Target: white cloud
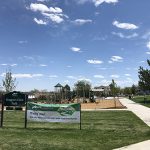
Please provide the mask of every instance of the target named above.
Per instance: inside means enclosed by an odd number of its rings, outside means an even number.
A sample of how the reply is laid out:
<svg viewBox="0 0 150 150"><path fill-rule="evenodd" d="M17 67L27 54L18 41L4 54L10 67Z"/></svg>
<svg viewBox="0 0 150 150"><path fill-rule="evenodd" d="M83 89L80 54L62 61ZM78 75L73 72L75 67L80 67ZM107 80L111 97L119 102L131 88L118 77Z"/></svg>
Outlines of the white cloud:
<svg viewBox="0 0 150 150"><path fill-rule="evenodd" d="M114 62L110 60L109 59L108 63L111 64Z"/></svg>
<svg viewBox="0 0 150 150"><path fill-rule="evenodd" d="M9 64L0 64L2 66L7 66Z"/></svg>
<svg viewBox="0 0 150 150"><path fill-rule="evenodd" d="M69 68L73 68L72 67L71 65L69 65L65 67Z"/></svg>
<svg viewBox="0 0 150 150"><path fill-rule="evenodd" d="M131 68L127 67L126 70L131 70Z"/></svg>
<svg viewBox="0 0 150 150"><path fill-rule="evenodd" d="M79 25L83 25L88 23L92 23L92 20L88 19L77 19L73 21L74 24Z"/></svg>
<svg viewBox="0 0 150 150"><path fill-rule="evenodd" d="M43 67L47 67L47 65L45 64L41 64L38 66Z"/></svg>
<svg viewBox="0 0 150 150"><path fill-rule="evenodd" d="M103 3L108 3L106 4L114 3L114 4L118 2L118 0L73 0L79 4L83 4L87 2L95 3L93 4L97 7Z"/></svg>
<svg viewBox="0 0 150 150"><path fill-rule="evenodd" d="M134 33L130 35L124 35L124 34L120 32L116 33L117 32L112 32L112 34L117 36L121 38L124 38L129 39L137 37L139 35L136 33Z"/></svg>
<svg viewBox="0 0 150 150"><path fill-rule="evenodd" d="M105 34L105 36L98 36L100 35L96 36L91 40L96 41L104 41L108 38Z"/></svg>
<svg viewBox="0 0 150 150"><path fill-rule="evenodd" d="M76 80L77 78L78 77L72 76L67 76L67 78Z"/></svg>
<svg viewBox="0 0 150 150"><path fill-rule="evenodd" d="M94 78L104 78L104 76L100 75L94 75Z"/></svg>
<svg viewBox="0 0 150 150"><path fill-rule="evenodd" d="M119 87L120 86L123 87L127 86L131 86L133 84L137 84L137 81L134 81L134 80L130 78L126 78L125 80L121 80L115 79L115 81ZM101 80L100 83L101 84L105 86L107 86L113 81L109 80ZM98 85L99 85L99 84L98 83Z"/></svg>
<svg viewBox="0 0 150 150"><path fill-rule="evenodd" d="M32 78L32 75L30 74L13 74L12 76L16 78Z"/></svg>
<svg viewBox="0 0 150 150"><path fill-rule="evenodd" d="M42 2L49 1L47 0L38 0L36 1Z"/></svg>
<svg viewBox="0 0 150 150"><path fill-rule="evenodd" d="M25 44L29 42L26 40L22 40L24 41L18 41L19 44Z"/></svg>
<svg viewBox="0 0 150 150"><path fill-rule="evenodd" d="M12 77L17 78L28 78L41 77L44 75L42 74L12 74ZM6 73L2 73L0 76L4 77Z"/></svg>
<svg viewBox="0 0 150 150"><path fill-rule="evenodd" d="M133 81L132 78L128 78L130 77L126 78L128 82L129 81L132 82Z"/></svg>
<svg viewBox="0 0 150 150"><path fill-rule="evenodd" d="M69 82L69 80L65 80L64 83L68 84Z"/></svg>
<svg viewBox="0 0 150 150"><path fill-rule="evenodd" d="M37 12L36 11L44 12L57 13L62 13L62 9L58 7L54 7L53 9L53 7L49 7L49 9L46 5L42 4L32 3L30 5L30 10Z"/></svg>
<svg viewBox="0 0 150 150"><path fill-rule="evenodd" d="M0 77L4 77L6 74L7 73L2 73L1 75L0 73Z"/></svg>
<svg viewBox="0 0 150 150"><path fill-rule="evenodd" d="M31 3L29 9L36 12L36 11L45 12L49 12L49 8L45 5L43 4Z"/></svg>
<svg viewBox="0 0 150 150"><path fill-rule="evenodd" d="M149 50L150 50L150 40L149 43L148 41L146 45Z"/></svg>
<svg viewBox="0 0 150 150"><path fill-rule="evenodd" d="M150 52L146 52L146 54L150 54Z"/></svg>
<svg viewBox="0 0 150 150"><path fill-rule="evenodd" d="M58 78L58 76L56 75L50 75L49 78Z"/></svg>
<svg viewBox="0 0 150 150"><path fill-rule="evenodd" d="M110 77L115 78L119 78L120 76L116 74L112 75L110 75Z"/></svg>
<svg viewBox="0 0 150 150"><path fill-rule="evenodd" d="M58 23L58 24L64 21L64 19L58 14L53 14L45 13L41 13L48 18L53 22Z"/></svg>
<svg viewBox="0 0 150 150"><path fill-rule="evenodd" d="M133 33L133 34L125 36L125 38L129 39L137 37L139 35L137 33Z"/></svg>
<svg viewBox="0 0 150 150"><path fill-rule="evenodd" d="M101 80L100 83L105 86L107 86L112 82L109 80L103 79L105 80Z"/></svg>
<svg viewBox="0 0 150 150"><path fill-rule="evenodd" d="M130 77L132 75L128 74L124 74L125 76Z"/></svg>
<svg viewBox="0 0 150 150"><path fill-rule="evenodd" d="M112 3L117 3L119 1L117 0L93 0L94 3L96 7L102 4L103 3L109 3L107 4Z"/></svg>
<svg viewBox="0 0 150 150"><path fill-rule="evenodd" d="M141 61L138 63L145 63L145 61Z"/></svg>
<svg viewBox="0 0 150 150"><path fill-rule="evenodd" d="M9 66L14 67L18 65L19 64L0 64L2 66Z"/></svg>
<svg viewBox="0 0 150 150"><path fill-rule="evenodd" d="M123 60L124 59L120 56L112 56L111 59L112 62L122 62Z"/></svg>
<svg viewBox="0 0 150 150"><path fill-rule="evenodd" d="M138 29L139 27L133 24L129 23L121 23L117 21L115 21L114 20L113 25L119 28L129 30Z"/></svg>
<svg viewBox="0 0 150 150"><path fill-rule="evenodd" d="M124 85L128 86L131 86L131 84L138 84L130 78L126 78L126 80L120 80L116 81L117 84L121 86L126 86Z"/></svg>
<svg viewBox="0 0 150 150"><path fill-rule="evenodd" d="M32 74L32 77L42 77L44 75L42 74Z"/></svg>
<svg viewBox="0 0 150 150"><path fill-rule="evenodd" d="M18 58L21 59L32 60L32 62L35 58L31 56L25 56Z"/></svg>
<svg viewBox="0 0 150 150"><path fill-rule="evenodd" d="M36 18L34 18L34 20L37 24L42 25L47 25L47 22L44 21L40 19L39 20Z"/></svg>
<svg viewBox="0 0 150 150"><path fill-rule="evenodd" d="M102 67L104 68L99 68L97 69L103 70L107 70L109 68L106 68Z"/></svg>
<svg viewBox="0 0 150 150"><path fill-rule="evenodd" d="M86 2L90 2L92 0L75 0L75 2L77 2L79 4L84 4Z"/></svg>
<svg viewBox="0 0 150 150"><path fill-rule="evenodd" d="M88 63L93 64L102 64L104 62L100 60L95 60L97 59L93 60L87 60Z"/></svg>
<svg viewBox="0 0 150 150"><path fill-rule="evenodd" d="M91 79L87 78L83 76L73 76L69 75L71 76L65 76L69 79L70 79L78 81L84 80L90 82L91 82Z"/></svg>
<svg viewBox="0 0 150 150"><path fill-rule="evenodd" d="M57 7L52 8L54 7L50 7L49 10L49 12L54 13L62 13L63 12L61 8Z"/></svg>
<svg viewBox="0 0 150 150"><path fill-rule="evenodd" d="M18 65L19 64L10 64L11 67L14 67Z"/></svg>
<svg viewBox="0 0 150 150"><path fill-rule="evenodd" d="M82 77L84 78L79 78L78 81L82 81L83 80L89 82L93 81L92 80L88 78Z"/></svg>
<svg viewBox="0 0 150 150"><path fill-rule="evenodd" d="M139 68L134 68L134 70L138 71Z"/></svg>
<svg viewBox="0 0 150 150"><path fill-rule="evenodd" d="M144 39L150 39L150 31L149 31L145 33L142 37Z"/></svg>
<svg viewBox="0 0 150 150"><path fill-rule="evenodd" d="M71 47L70 49L75 52L81 52L81 49L77 47Z"/></svg>
<svg viewBox="0 0 150 150"><path fill-rule="evenodd" d="M64 14L63 15L63 10L61 8L57 7L47 7L47 6L43 4L31 3L29 8L26 9L30 9L30 10L35 12L39 12L43 15L44 19L39 19L39 20L36 18L34 18L34 21L38 24L43 25L47 25L49 21L51 21L58 24L64 21L64 18L68 18L68 16ZM45 21L42 20L47 20Z"/></svg>

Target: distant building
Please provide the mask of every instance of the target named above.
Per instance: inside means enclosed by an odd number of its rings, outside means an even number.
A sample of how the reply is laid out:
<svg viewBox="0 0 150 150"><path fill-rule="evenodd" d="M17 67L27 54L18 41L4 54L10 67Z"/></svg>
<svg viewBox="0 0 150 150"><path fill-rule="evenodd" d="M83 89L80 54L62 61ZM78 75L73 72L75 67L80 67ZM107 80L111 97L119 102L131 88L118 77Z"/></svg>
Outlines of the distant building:
<svg viewBox="0 0 150 150"><path fill-rule="evenodd" d="M110 86L97 86L99 87L95 87L91 90L94 92L100 92L105 95L109 95L110 91Z"/></svg>

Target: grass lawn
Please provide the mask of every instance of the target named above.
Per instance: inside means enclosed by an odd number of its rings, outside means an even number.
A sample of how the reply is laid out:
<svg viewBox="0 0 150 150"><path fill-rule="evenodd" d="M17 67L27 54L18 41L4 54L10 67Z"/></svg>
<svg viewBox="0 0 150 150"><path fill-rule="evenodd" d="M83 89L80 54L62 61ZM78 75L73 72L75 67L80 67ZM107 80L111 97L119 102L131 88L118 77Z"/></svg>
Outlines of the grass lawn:
<svg viewBox="0 0 150 150"><path fill-rule="evenodd" d="M132 100L135 102L140 103L140 104L145 106L150 107L150 95L145 97L147 98L146 103L144 100L144 96L135 96Z"/></svg>
<svg viewBox="0 0 150 150"><path fill-rule="evenodd" d="M71 149L78 150L109 150L145 140L150 139L150 128L146 125L132 113L127 111L104 111L86 112L82 112L82 130L79 130L79 124L52 123L42 123L28 122L28 128L24 130L24 112L14 111L4 111L4 127L0 129L0 150L73 150Z"/></svg>

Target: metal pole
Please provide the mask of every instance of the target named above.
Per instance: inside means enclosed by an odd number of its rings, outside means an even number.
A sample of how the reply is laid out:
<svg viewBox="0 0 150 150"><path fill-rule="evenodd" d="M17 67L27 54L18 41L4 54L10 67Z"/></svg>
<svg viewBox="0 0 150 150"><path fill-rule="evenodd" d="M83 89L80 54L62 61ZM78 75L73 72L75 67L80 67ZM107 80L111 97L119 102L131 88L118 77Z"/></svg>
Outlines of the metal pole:
<svg viewBox="0 0 150 150"><path fill-rule="evenodd" d="M4 108L4 95L2 95L2 106L1 110L2 108L1 113L1 126L0 127L3 127L3 120Z"/></svg>
<svg viewBox="0 0 150 150"><path fill-rule="evenodd" d="M81 129L81 102L80 104L80 131Z"/></svg>
<svg viewBox="0 0 150 150"><path fill-rule="evenodd" d="M25 128L27 128L27 105L28 99L28 95L25 95L25 104L26 102L25 107Z"/></svg>

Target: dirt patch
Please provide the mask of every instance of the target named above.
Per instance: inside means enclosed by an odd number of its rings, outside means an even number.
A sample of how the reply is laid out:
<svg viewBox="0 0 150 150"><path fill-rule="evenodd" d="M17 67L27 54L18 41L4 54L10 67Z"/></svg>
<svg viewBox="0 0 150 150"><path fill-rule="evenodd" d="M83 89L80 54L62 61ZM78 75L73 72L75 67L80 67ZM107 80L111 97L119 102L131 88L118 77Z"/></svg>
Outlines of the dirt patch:
<svg viewBox="0 0 150 150"><path fill-rule="evenodd" d="M119 100L120 99L114 99L116 100L112 99L107 100L106 99L102 100L99 100L95 103L82 103L81 105L81 109L116 109L114 108L118 109L122 109L126 107L124 106L123 106Z"/></svg>

